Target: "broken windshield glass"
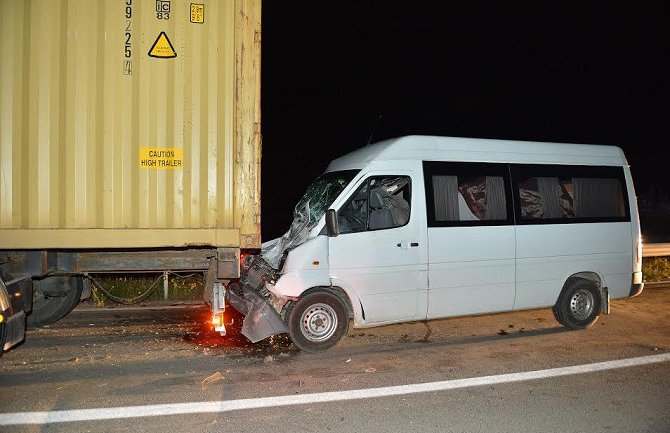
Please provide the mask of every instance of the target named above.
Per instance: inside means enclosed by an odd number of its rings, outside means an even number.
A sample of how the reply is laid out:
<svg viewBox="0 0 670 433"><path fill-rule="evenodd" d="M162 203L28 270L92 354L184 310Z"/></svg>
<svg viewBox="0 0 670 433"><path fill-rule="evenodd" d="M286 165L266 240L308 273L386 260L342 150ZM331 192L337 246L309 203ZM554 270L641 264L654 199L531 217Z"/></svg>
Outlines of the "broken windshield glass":
<svg viewBox="0 0 670 433"><path fill-rule="evenodd" d="M315 180L307 189L295 208L293 221L289 230L281 237L263 244L261 254L264 260L274 268L278 269L285 252L303 243L307 238L310 231L319 221L329 207L354 177L358 173L358 169L325 173Z"/></svg>
<svg viewBox="0 0 670 433"><path fill-rule="evenodd" d="M315 180L307 189L305 193L296 206L294 216L299 215L306 206L309 206L310 221L317 222L324 214L327 209L358 172L358 170L350 170L348 171L342 171L326 173Z"/></svg>

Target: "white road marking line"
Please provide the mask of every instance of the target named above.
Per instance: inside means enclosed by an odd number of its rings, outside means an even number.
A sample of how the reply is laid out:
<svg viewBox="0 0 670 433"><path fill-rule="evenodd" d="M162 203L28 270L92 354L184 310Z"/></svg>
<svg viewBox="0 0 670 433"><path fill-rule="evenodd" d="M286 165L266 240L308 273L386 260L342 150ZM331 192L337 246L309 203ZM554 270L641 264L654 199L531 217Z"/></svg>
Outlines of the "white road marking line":
<svg viewBox="0 0 670 433"><path fill-rule="evenodd" d="M670 361L670 352L662 354L541 370L434 382L355 390L244 399L225 401L212 401L136 406L41 412L24 412L0 414L0 426L36 424L40 425L53 423L130 418L199 413L216 413L240 410L276 407L395 396L419 393L444 391L478 386L500 384L596 372L666 362Z"/></svg>

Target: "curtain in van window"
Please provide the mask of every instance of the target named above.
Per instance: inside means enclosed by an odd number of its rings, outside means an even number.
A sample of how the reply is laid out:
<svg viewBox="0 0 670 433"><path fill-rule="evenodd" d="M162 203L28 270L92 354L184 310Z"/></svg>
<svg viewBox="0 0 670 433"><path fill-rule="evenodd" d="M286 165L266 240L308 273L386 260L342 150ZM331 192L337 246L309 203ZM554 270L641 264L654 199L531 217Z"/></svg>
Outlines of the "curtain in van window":
<svg viewBox="0 0 670 433"><path fill-rule="evenodd" d="M541 204L543 211L543 218L561 218L562 214L560 200L560 196L561 190L558 178L556 177L538 177L537 180L538 189L541 199Z"/></svg>
<svg viewBox="0 0 670 433"><path fill-rule="evenodd" d="M467 207L467 212L462 207L459 212L461 221L468 220L486 220L487 194L487 189L486 176L460 176L458 179L458 189ZM464 212L470 213L473 218L469 218Z"/></svg>
<svg viewBox="0 0 670 433"><path fill-rule="evenodd" d="M624 216L621 204L620 181L614 178L573 178L574 194L574 208L576 217L607 217Z"/></svg>
<svg viewBox="0 0 670 433"><path fill-rule="evenodd" d="M502 220L506 219L506 202L503 177L498 176L486 176L486 220Z"/></svg>
<svg viewBox="0 0 670 433"><path fill-rule="evenodd" d="M560 191L559 200L561 213L561 217L566 218L575 218L574 207L574 187L571 178L566 178L560 179L559 177L559 183Z"/></svg>
<svg viewBox="0 0 670 433"><path fill-rule="evenodd" d="M435 221L459 221L458 192L458 181L456 176L432 176L434 196L435 214Z"/></svg>
<svg viewBox="0 0 670 433"><path fill-rule="evenodd" d="M519 194L521 214L522 219L541 219L544 213L542 206L542 200L537 187L537 178L531 177L517 184Z"/></svg>

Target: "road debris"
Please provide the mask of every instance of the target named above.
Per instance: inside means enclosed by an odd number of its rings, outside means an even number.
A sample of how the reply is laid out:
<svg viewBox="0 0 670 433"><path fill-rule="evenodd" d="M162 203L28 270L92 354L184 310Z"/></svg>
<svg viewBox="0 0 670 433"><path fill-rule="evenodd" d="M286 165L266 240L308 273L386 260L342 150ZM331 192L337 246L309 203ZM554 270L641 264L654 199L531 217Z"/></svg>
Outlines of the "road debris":
<svg viewBox="0 0 670 433"><path fill-rule="evenodd" d="M220 372L216 372L202 381L202 390L204 390L212 383L223 379L224 377Z"/></svg>
<svg viewBox="0 0 670 433"><path fill-rule="evenodd" d="M373 367L370 367L364 370L366 371L364 372L369 373L373 373L377 371L377 369Z"/></svg>

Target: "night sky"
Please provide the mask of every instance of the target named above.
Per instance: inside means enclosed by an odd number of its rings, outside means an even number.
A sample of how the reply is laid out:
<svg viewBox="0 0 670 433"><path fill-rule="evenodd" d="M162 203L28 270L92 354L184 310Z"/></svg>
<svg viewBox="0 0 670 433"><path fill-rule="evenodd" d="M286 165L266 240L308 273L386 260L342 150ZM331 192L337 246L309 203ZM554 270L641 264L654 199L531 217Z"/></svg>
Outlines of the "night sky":
<svg viewBox="0 0 670 433"><path fill-rule="evenodd" d="M649 5L636 3L566 6L562 2L525 4L468 2L374 2L360 1L263 1L262 113L263 133L262 192L263 241L283 234L289 226L293 207L311 180L323 172L330 160L366 144L380 113L382 118L373 140L415 134L618 145L623 148L631 165L639 197L645 194L652 184L670 185L670 75L667 64L670 51L670 1Z"/></svg>

